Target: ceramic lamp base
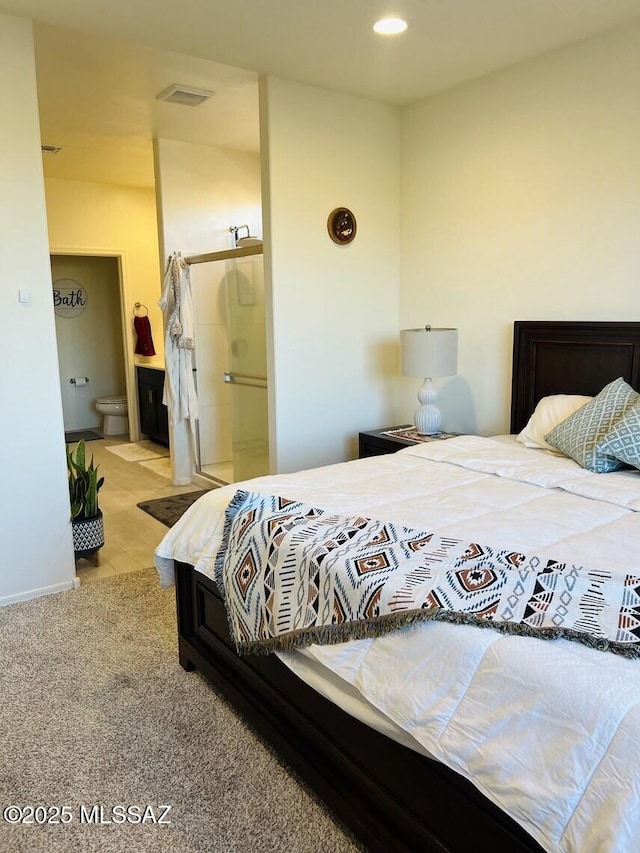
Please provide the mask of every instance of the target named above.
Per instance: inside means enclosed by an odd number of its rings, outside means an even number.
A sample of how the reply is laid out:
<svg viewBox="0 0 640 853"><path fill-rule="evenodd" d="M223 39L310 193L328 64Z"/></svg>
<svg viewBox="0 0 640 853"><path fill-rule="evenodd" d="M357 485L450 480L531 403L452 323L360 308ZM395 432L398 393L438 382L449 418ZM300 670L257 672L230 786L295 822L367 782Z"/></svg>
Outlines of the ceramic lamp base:
<svg viewBox="0 0 640 853"><path fill-rule="evenodd" d="M441 415L439 410L435 404L437 397L437 392L431 379L426 378L418 393L418 399L421 404L414 414L414 424L418 433L422 435L435 435L440 432L441 424Z"/></svg>
<svg viewBox="0 0 640 853"><path fill-rule="evenodd" d="M414 417L414 425L419 435L436 435L440 433L441 429L441 416L440 411L435 405L422 405L416 411Z"/></svg>

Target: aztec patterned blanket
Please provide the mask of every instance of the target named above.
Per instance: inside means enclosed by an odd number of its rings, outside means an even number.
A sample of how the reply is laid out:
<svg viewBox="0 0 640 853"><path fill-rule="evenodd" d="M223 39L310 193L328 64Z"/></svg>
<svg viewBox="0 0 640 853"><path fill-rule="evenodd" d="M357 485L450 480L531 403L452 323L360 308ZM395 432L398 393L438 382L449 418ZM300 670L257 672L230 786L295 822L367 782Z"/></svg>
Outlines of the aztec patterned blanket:
<svg viewBox="0 0 640 853"><path fill-rule="evenodd" d="M500 631L552 639L562 637L630 657L640 657L640 575L617 576L605 569L584 567L511 550L447 537L357 515L341 515L294 500L238 490L226 511L224 538L216 559L216 582L225 599L231 631L239 653L264 653L295 648L315 643L326 644L379 635L417 621L435 619L491 627Z"/></svg>

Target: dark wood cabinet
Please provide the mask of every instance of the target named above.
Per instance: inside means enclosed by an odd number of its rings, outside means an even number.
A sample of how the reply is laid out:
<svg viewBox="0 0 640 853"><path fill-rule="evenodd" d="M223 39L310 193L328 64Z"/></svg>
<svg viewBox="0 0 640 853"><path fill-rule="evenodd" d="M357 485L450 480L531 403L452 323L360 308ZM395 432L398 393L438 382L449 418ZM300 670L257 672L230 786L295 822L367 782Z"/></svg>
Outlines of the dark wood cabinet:
<svg viewBox="0 0 640 853"><path fill-rule="evenodd" d="M138 366L137 371L138 396L140 423L140 431L151 440L168 447L169 441L168 412L167 408L162 402L165 373L164 370L142 367Z"/></svg>
<svg viewBox="0 0 640 853"><path fill-rule="evenodd" d="M393 453L405 447L411 446L416 443L392 436L384 435L385 430L398 429L402 427L386 427L386 428L359 433L359 458L362 458Z"/></svg>
<svg viewBox="0 0 640 853"><path fill-rule="evenodd" d="M384 434L390 430L410 429L410 425L395 427L386 427L382 429L368 431L359 433L359 458L363 458L393 453L410 446L414 446L419 442L401 437ZM436 441L454 437L456 433L441 433L436 436L424 437L420 441Z"/></svg>

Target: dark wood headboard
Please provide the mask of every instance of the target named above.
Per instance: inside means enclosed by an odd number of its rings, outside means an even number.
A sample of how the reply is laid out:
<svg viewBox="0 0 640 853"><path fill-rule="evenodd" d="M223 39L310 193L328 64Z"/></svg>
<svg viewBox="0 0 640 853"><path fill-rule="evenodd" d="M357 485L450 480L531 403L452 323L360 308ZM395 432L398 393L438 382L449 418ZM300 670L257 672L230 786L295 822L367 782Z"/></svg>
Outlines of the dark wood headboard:
<svg viewBox="0 0 640 853"><path fill-rule="evenodd" d="M621 376L636 389L640 391L640 322L574 322L552 321L515 321L514 328L511 414L511 433L518 433L524 428L537 403L542 397L554 394L578 394L594 396L609 382Z"/></svg>

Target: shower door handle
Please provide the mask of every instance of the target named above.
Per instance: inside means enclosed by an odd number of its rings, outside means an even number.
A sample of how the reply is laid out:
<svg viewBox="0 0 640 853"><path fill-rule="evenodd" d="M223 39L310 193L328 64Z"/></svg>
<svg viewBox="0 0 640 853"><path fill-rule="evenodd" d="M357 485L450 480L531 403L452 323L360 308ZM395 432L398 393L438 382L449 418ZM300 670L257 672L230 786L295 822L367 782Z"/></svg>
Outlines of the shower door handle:
<svg viewBox="0 0 640 853"><path fill-rule="evenodd" d="M225 371L223 375L224 382L228 384L234 384L248 387L267 388L267 381L266 377L254 375L229 372Z"/></svg>

